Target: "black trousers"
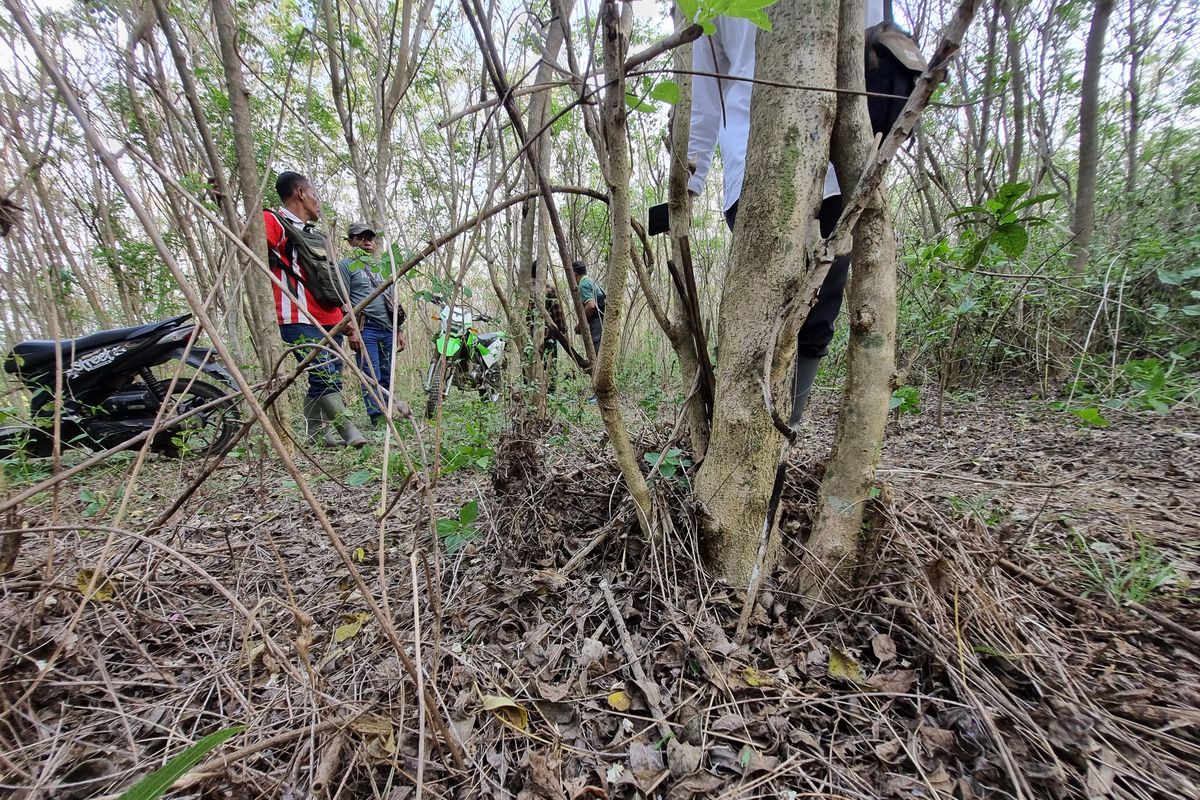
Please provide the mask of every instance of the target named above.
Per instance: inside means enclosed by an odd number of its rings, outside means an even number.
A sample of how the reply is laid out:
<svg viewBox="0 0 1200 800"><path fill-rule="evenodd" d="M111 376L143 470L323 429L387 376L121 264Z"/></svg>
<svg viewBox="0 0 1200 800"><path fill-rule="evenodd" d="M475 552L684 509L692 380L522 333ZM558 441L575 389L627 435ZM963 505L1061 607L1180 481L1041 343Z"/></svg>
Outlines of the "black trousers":
<svg viewBox="0 0 1200 800"><path fill-rule="evenodd" d="M823 358L834 335L834 325L839 313L848 276L850 261L849 256L842 256L835 259L820 289L817 301L798 334L797 355L803 358ZM842 196L835 195L824 199L817 216L822 237L831 234L843 209ZM727 223L732 232L739 204L736 202L725 212Z"/></svg>

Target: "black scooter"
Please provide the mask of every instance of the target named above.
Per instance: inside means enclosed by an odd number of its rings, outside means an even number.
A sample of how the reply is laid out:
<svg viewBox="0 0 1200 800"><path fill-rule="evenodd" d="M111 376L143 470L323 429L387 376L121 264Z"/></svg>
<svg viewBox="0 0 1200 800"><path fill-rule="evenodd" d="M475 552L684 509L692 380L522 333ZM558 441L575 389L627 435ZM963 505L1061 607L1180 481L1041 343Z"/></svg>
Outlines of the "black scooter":
<svg viewBox="0 0 1200 800"><path fill-rule="evenodd" d="M61 379L62 401L59 436L62 448L77 447L98 450L110 448L151 429L163 406L161 430L153 437L152 450L171 456L207 455L225 446L239 427L234 411L237 391L233 378L208 348L186 347L197 327L186 322L192 315L187 314L140 326L105 331L72 340L53 341L33 340L17 344L4 360L4 371L19 378L32 392L30 422L0 426L0 458L48 456L53 452L57 351L61 351ZM182 361L191 369L183 369L173 381L174 369L164 378L156 375L154 368L172 361ZM196 379L202 374L218 385Z"/></svg>

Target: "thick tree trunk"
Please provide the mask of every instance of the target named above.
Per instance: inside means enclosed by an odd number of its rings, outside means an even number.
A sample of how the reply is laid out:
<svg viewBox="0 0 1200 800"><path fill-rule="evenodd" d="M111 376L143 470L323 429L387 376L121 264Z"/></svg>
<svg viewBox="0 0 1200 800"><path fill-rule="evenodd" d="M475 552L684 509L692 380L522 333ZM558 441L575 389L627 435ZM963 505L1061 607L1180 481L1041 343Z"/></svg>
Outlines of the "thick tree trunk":
<svg viewBox="0 0 1200 800"><path fill-rule="evenodd" d="M267 251L259 188L261 180L257 165L248 90L245 85L237 43L237 23L229 0L211 0L212 15L218 38L228 91L237 163L237 170L246 222L243 240L247 247L265 258ZM247 258L242 257L245 293L245 310L251 338L264 376L269 376L282 352L275 316L273 290L268 276ZM283 407L277 404L271 410L274 424L283 424Z"/></svg>
<svg viewBox="0 0 1200 800"><path fill-rule="evenodd" d="M809 596L829 600L844 596L857 561L858 542L864 510L880 456L895 368L896 303L896 244L884 191L879 190L870 198L854 229L851 276L847 297L850 337L847 354L847 373L831 457L820 489L802 585ZM864 97L852 95L840 95L832 154L844 195L849 197L872 152L872 136ZM863 16L861 0L842 0L838 53L839 86L860 91L865 90L863 60Z"/></svg>
<svg viewBox="0 0 1200 800"><path fill-rule="evenodd" d="M1073 272L1080 275L1085 271L1091 254L1091 242L1095 224L1095 194L1099 149L1099 88L1103 65L1104 43L1109 20L1115 0L1096 0L1095 9L1086 43L1079 116L1079 162L1075 206L1071 229L1074 240L1070 265Z"/></svg>
<svg viewBox="0 0 1200 800"><path fill-rule="evenodd" d="M785 301L798 292L810 267L809 252L816 233L814 216L820 202L835 107L833 94L778 88L759 83L754 89L746 168L729 269L723 288L718 327L720 362L717 377L713 424L707 455L696 477L695 494L700 504L706 542L706 555L713 570L742 585L754 569L764 532L774 540L775 521L768 509L784 439L776 428L764 400L763 379L775 398L785 398L795 351L796 318L773 338ZM837 16L819 0L783 0L767 10L774 29L758 36L756 74L761 79L811 86L834 86ZM776 352L767 353L770 341L777 341ZM762 375L769 360L771 373Z"/></svg>

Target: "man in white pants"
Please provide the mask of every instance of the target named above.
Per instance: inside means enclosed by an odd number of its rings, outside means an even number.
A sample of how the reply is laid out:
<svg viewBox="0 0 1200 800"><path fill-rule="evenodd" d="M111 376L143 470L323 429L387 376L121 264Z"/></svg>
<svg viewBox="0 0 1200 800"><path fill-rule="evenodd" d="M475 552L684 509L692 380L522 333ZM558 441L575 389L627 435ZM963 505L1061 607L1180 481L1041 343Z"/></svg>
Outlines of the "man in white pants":
<svg viewBox="0 0 1200 800"><path fill-rule="evenodd" d="M716 144L720 146L724 171L724 205L727 224L733 230L744 177L753 83L747 80L724 80L719 77L696 75L694 79L688 157L697 166L689 184L689 193L696 196L703 190ZM798 334L791 425L798 423L804 411L821 360L828 352L848 275L849 257L838 257L834 262L819 292L818 300ZM693 46L693 68L695 72L705 72L733 78L753 78L755 67L755 41L760 29L746 19L723 16L715 20L715 33L701 37ZM842 200L834 169L830 163L825 179L824 199L817 216L822 236L829 236L842 212ZM874 25L884 19L884 0L866 0L866 27Z"/></svg>

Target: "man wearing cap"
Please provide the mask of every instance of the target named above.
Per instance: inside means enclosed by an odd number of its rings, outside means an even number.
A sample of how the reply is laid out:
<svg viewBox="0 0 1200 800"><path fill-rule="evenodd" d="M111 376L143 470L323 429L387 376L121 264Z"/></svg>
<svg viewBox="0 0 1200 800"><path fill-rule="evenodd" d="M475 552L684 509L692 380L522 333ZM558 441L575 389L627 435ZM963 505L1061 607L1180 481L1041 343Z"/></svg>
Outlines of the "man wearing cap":
<svg viewBox="0 0 1200 800"><path fill-rule="evenodd" d="M381 403L386 405L391 383L393 347L396 352L405 350L406 342L400 328L407 317L403 308L395 307L392 288L390 287L366 305L360 315L362 346L357 355L359 368L371 383L362 386L364 402L373 427L380 427L384 414ZM352 306L356 307L381 285L381 264L377 255L379 240L377 232L366 223L356 222L349 226L347 239L352 249L351 254L340 262L343 279L346 283Z"/></svg>

